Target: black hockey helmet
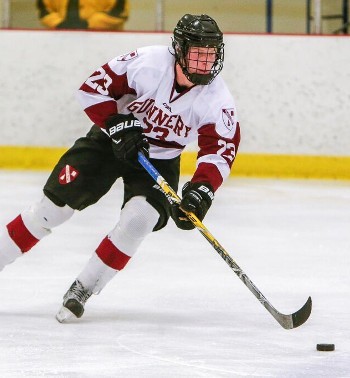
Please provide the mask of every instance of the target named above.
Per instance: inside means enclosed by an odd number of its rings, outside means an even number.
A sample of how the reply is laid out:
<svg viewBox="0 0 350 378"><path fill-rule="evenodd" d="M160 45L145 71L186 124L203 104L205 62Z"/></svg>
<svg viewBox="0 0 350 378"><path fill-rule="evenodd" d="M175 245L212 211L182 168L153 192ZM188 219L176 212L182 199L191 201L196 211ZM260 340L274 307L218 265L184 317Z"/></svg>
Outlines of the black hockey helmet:
<svg viewBox="0 0 350 378"><path fill-rule="evenodd" d="M185 14L178 22L174 30L174 35L172 44L174 51L176 61L180 66L184 74L193 84L206 85L212 82L217 75L219 74L223 67L224 53L223 35L214 19L207 15L197 15ZM210 73L189 73L188 52L191 47L200 47L214 48L215 54L215 59L210 70Z"/></svg>

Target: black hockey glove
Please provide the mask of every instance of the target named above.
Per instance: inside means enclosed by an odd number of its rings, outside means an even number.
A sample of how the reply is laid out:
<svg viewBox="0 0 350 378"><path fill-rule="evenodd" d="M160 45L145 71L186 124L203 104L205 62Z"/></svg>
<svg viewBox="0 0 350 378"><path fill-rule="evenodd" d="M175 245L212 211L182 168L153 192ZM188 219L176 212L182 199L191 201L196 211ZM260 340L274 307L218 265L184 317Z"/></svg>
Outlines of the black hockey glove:
<svg viewBox="0 0 350 378"><path fill-rule="evenodd" d="M149 144L143 132L142 126L139 120L135 118L133 114L132 113L125 115L120 113L109 118L105 123L108 134L113 141L113 151L117 159L122 160L137 160L137 154L140 150L147 158L149 154Z"/></svg>
<svg viewBox="0 0 350 378"><path fill-rule="evenodd" d="M195 227L187 217L181 209L193 213L202 221L211 205L214 198L214 192L212 186L208 183L202 183L198 182L194 183L188 182L183 185L182 191L182 199L180 204L172 207L172 217L174 221L178 228L185 230L191 230L195 228Z"/></svg>

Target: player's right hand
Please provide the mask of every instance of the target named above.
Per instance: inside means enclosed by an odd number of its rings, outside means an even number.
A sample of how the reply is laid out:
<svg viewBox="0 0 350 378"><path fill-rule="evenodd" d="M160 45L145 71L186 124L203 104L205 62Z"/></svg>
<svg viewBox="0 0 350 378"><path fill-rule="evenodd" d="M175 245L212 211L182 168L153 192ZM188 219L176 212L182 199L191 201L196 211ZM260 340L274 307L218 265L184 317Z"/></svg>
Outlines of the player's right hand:
<svg viewBox="0 0 350 378"><path fill-rule="evenodd" d="M113 150L117 159L122 160L137 160L137 155L140 150L147 158L149 154L149 144L143 132L142 126L139 120L131 113L126 115L122 114L118 114L111 117L105 122L106 130L113 142Z"/></svg>
<svg viewBox="0 0 350 378"><path fill-rule="evenodd" d="M194 183L188 182L183 185L182 191L182 199L179 205L172 206L171 211L171 215L177 227L183 230L191 230L195 228L195 227L192 223L187 217L184 211L193 213L197 216L200 221L202 221L210 207L214 198L214 192L212 187L209 183L199 182Z"/></svg>

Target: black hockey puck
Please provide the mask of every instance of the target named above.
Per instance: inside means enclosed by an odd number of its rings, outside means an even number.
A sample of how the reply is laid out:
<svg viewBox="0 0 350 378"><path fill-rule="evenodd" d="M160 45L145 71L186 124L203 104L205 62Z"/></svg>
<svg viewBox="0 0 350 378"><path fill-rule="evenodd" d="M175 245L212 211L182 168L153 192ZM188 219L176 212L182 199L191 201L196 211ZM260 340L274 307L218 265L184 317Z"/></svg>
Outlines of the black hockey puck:
<svg viewBox="0 0 350 378"><path fill-rule="evenodd" d="M333 344L317 344L316 348L318 352L319 351L334 351L335 349L335 345Z"/></svg>

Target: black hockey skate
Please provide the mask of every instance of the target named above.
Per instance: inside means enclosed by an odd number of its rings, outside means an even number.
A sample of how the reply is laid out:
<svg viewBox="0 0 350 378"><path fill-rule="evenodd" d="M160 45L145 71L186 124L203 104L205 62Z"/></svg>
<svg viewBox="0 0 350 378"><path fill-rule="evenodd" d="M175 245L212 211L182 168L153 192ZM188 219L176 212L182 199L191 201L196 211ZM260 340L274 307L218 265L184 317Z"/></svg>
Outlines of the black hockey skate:
<svg viewBox="0 0 350 378"><path fill-rule="evenodd" d="M80 281L76 280L71 286L64 296L63 299L63 304L56 316L56 319L61 323L62 323L69 319L73 317L79 318L83 315L84 311L84 306L87 300L92 294L92 292L84 287Z"/></svg>

